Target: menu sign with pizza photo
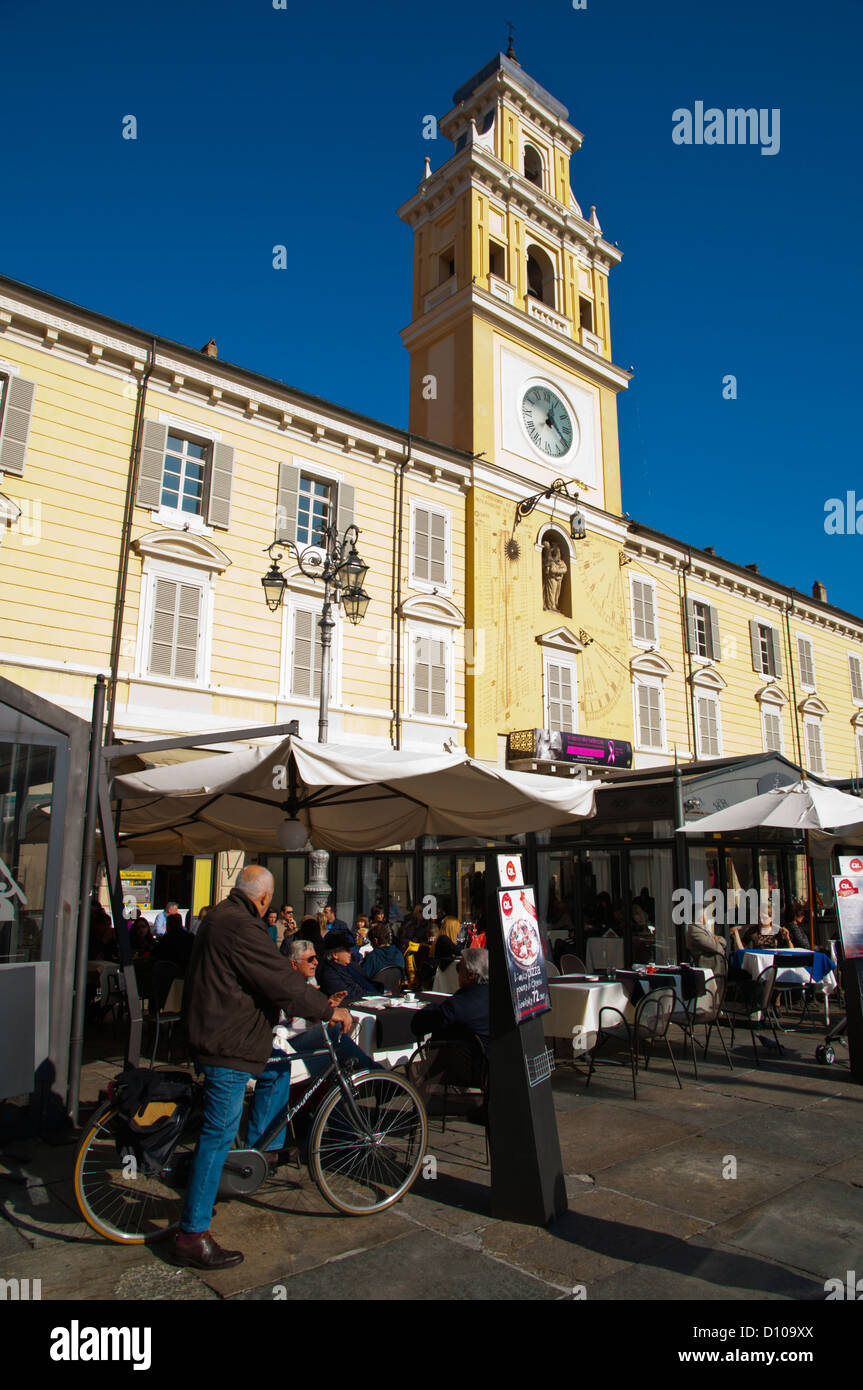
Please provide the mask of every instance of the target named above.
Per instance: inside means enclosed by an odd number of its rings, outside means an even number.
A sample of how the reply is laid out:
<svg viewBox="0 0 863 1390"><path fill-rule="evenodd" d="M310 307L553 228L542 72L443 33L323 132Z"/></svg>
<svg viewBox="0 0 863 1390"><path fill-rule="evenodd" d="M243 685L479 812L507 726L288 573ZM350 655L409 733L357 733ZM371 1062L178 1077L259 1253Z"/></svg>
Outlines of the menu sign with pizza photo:
<svg viewBox="0 0 863 1390"><path fill-rule="evenodd" d="M832 877L840 931L846 959L863 959L863 874L844 874Z"/></svg>
<svg viewBox="0 0 863 1390"><path fill-rule="evenodd" d="M550 1010L550 1004L542 937L538 924L533 887L524 886L498 889L499 912L505 947L507 967L516 1021L519 1023Z"/></svg>

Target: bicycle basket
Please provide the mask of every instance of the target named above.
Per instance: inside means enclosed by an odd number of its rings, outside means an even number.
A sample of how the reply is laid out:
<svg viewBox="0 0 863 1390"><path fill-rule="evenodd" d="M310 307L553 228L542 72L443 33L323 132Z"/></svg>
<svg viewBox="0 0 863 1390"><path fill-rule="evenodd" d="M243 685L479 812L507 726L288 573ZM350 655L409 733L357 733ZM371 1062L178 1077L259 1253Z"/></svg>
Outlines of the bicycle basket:
<svg viewBox="0 0 863 1390"><path fill-rule="evenodd" d="M131 1150L141 1168L147 1172L160 1172L167 1166L185 1127L194 1103L195 1085L191 1077L181 1072L155 1072L140 1068L129 1068L116 1079L115 1092L125 1124L117 1139L118 1152L122 1155Z"/></svg>

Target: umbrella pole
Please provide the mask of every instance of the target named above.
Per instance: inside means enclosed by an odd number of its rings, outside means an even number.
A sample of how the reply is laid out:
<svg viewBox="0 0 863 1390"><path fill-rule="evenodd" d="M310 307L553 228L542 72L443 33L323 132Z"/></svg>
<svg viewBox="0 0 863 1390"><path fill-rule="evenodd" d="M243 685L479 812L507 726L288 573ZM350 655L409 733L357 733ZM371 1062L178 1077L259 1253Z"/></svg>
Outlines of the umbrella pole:
<svg viewBox="0 0 863 1390"><path fill-rule="evenodd" d="M815 887L810 852L809 832L807 828L804 833L805 839L805 848L807 872L809 917L809 929L810 945L814 948L814 897Z"/></svg>

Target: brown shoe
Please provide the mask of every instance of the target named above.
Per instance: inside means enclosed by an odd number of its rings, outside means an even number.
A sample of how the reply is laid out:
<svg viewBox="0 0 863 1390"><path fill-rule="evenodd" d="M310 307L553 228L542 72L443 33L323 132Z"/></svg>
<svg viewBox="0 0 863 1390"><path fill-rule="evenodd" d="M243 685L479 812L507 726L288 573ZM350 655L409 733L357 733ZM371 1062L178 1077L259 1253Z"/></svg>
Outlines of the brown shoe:
<svg viewBox="0 0 863 1390"><path fill-rule="evenodd" d="M209 1232L193 1235L181 1231L175 1234L172 1245L173 1258L178 1263L208 1270L227 1268L241 1263L245 1257L241 1252L223 1250Z"/></svg>

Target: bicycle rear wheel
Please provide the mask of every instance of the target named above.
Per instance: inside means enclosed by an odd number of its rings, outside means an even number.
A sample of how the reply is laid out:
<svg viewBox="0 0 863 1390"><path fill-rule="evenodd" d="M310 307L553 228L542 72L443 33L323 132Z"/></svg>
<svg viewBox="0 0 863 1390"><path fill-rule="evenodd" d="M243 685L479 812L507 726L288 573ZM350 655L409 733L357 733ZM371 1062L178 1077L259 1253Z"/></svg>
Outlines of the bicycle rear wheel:
<svg viewBox="0 0 863 1390"><path fill-rule="evenodd" d="M339 1087L333 1088L326 1096L316 1116L310 1137L309 1158L310 1172L324 1198L345 1215L365 1215L384 1210L400 1199L413 1186L425 1153L428 1131L426 1112L418 1094L406 1080L390 1073L369 1072L350 1078L354 1103L364 1123L360 1130L350 1114Z"/></svg>
<svg viewBox="0 0 863 1390"><path fill-rule="evenodd" d="M176 1146L165 1169L157 1175L140 1170L128 1140L126 1121L117 1106L97 1112L82 1140L76 1157L74 1183L76 1201L85 1220L99 1234L111 1241L131 1245L144 1244L161 1239L178 1229L183 1199L183 1192L197 1137L187 1130Z"/></svg>

